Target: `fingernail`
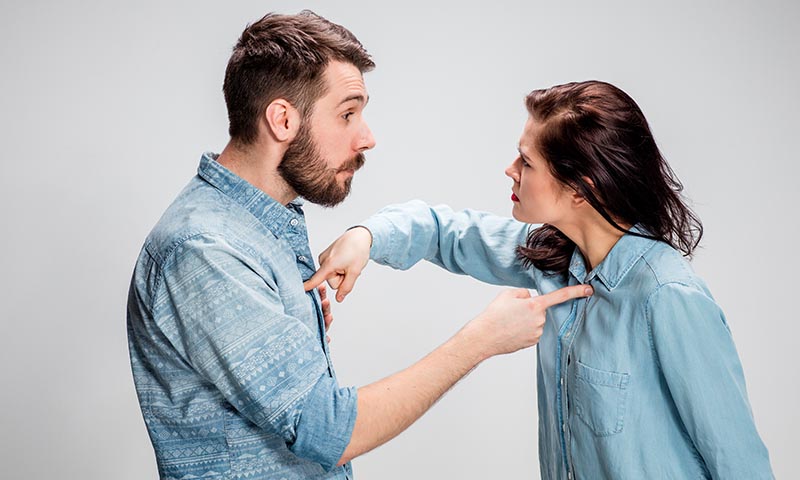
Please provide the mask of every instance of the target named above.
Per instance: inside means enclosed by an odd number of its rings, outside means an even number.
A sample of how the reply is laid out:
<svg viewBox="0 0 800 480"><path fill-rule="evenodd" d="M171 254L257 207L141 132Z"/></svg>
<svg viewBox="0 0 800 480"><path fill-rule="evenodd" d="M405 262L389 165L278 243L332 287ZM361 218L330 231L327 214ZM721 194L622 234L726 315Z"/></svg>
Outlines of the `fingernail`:
<svg viewBox="0 0 800 480"><path fill-rule="evenodd" d="M592 287L586 287L584 290L585 295L591 295L593 294L593 290Z"/></svg>

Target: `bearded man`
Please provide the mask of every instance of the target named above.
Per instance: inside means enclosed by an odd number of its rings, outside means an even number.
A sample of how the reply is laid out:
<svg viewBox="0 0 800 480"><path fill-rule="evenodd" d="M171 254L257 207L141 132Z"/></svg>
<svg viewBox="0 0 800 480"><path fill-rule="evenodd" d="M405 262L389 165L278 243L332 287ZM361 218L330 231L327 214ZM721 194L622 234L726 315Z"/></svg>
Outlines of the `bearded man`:
<svg viewBox="0 0 800 480"><path fill-rule="evenodd" d="M299 197L322 206L335 206L347 197L353 176L364 163L364 152L376 144L362 114L369 99L362 74L375 67L369 55L351 32L307 10L297 15L268 15L244 29L228 63L223 89L228 110L230 141L220 154L204 153L196 175L167 210L146 239L135 267L128 300L128 337L133 376L161 479L352 479L350 460L393 438L426 412L451 386L486 358L535 344L541 332L546 304L521 290L507 292L441 346L409 368L360 389L338 386L324 333L331 318L328 301L318 288L306 292L302 283L316 272ZM576 289L563 295L584 295ZM359 235L370 236L366 229L358 229Z"/></svg>

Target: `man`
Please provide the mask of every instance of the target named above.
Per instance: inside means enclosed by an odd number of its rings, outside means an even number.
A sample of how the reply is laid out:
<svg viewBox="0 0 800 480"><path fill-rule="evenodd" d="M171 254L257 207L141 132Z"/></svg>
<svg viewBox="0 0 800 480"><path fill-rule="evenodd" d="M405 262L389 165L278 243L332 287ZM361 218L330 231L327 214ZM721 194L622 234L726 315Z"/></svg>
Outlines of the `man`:
<svg viewBox="0 0 800 480"><path fill-rule="evenodd" d="M349 461L396 436L422 415L450 387L484 359L536 344L541 331L545 307L585 293L580 289L532 300L524 289L506 292L447 342L410 368L360 389L338 387L324 335L327 313L318 290L305 291L303 285L315 272L299 197L321 205L334 206L346 198L354 173L364 164L364 152L375 145L362 114L369 98L361 75L375 66L367 53L351 32L308 11L295 15L268 15L245 29L229 60L223 88L229 115L231 140L220 155L204 153L196 176L167 210L145 242L134 271L128 306L128 333L132 367L141 408L155 450L161 478L334 479L352 478Z"/></svg>

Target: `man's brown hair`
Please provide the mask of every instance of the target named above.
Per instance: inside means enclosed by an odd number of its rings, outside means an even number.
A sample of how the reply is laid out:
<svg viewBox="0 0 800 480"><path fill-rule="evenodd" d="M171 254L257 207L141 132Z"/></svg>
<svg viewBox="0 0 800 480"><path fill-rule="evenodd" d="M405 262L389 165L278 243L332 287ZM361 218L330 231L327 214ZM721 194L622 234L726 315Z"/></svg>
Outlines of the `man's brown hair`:
<svg viewBox="0 0 800 480"><path fill-rule="evenodd" d="M305 9L297 15L268 14L258 21L246 27L234 48L227 66L223 88L229 119L229 133L233 141L243 145L252 144L257 138L259 117L270 103L278 98L287 99L306 119L310 115L314 102L326 93L323 71L331 61L342 61L352 64L363 73L372 70L375 65L365 48L349 30Z"/></svg>

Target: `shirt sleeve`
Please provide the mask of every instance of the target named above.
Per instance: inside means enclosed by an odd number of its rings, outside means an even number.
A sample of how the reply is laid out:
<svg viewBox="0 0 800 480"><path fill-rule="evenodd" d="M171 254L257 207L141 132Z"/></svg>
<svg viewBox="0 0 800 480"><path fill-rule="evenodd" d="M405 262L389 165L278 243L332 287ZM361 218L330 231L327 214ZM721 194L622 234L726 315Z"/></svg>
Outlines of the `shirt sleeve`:
<svg viewBox="0 0 800 480"><path fill-rule="evenodd" d="M516 253L516 247L525 243L529 226L515 220L472 210L454 211L446 205L432 207L417 199L409 202L385 207L361 224L372 232L373 242L370 254L371 258L378 263L402 270L407 269L423 259L431 262L453 273L468 275L487 283L536 289L532 268L524 268Z"/></svg>
<svg viewBox="0 0 800 480"><path fill-rule="evenodd" d="M722 311L713 299L701 288L674 283L664 285L651 295L647 308L653 348L676 407L688 433L714 479L773 479L766 448L757 432L747 395L743 370Z"/></svg>
<svg viewBox="0 0 800 480"><path fill-rule="evenodd" d="M279 435L296 455L318 463L327 470L335 467L350 440L356 416L356 388L340 388L328 372L327 360L322 350L320 336L301 321L287 313L264 264L223 238L201 234L187 240L178 247L164 268L162 294L157 297L162 304L153 307L167 313L158 316L158 326L190 367L215 386L228 402L243 416L266 431Z"/></svg>

